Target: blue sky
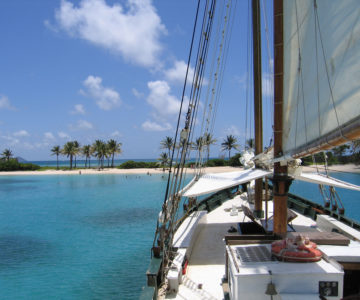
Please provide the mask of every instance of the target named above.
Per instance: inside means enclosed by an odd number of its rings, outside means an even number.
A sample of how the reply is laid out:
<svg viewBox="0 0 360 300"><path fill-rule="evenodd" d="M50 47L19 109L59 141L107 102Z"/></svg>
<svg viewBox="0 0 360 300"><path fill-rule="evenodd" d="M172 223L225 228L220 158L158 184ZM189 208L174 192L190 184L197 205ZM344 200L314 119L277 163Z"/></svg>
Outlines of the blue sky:
<svg viewBox="0 0 360 300"><path fill-rule="evenodd" d="M119 1L91 0L60 0L56 1L38 0L34 1L13 0L0 2L0 152L9 147L16 156L21 156L28 160L43 160L54 159L49 150L55 145L62 145L70 140L78 140L82 145L91 143L96 139L108 140L112 138L124 144L122 158L157 158L162 151L158 145L164 137L174 135L177 115L184 77L196 6L196 1L190 0L175 1L163 0L123 0ZM245 115L244 100L246 96L245 82L247 66L247 1L240 1L237 5L238 12L234 27L239 32L231 43L232 49L229 53L227 72L224 78L223 97L217 115L214 136L218 141L211 151L211 156L217 157L220 153L219 144L228 133L237 136L241 145L249 135L244 133ZM270 105L264 104L265 121L269 119ZM264 139L267 144L271 134L267 128ZM269 68L264 67L265 82L268 78ZM271 11L270 3L264 1L266 11ZM272 92L265 89L264 96L269 96Z"/></svg>

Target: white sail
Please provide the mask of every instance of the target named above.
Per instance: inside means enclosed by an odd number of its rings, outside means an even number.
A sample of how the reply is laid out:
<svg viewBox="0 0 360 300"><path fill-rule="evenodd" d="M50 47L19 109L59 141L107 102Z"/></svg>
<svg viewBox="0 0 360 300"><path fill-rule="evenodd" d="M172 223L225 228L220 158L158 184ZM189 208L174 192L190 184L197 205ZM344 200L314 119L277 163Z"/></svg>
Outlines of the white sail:
<svg viewBox="0 0 360 300"><path fill-rule="evenodd" d="M359 137L360 113L360 5L359 0L344 0L340 1L318 0L284 0L284 113L283 150L284 156L304 156L308 153L315 152L338 145ZM313 8L316 3L317 9Z"/></svg>
<svg viewBox="0 0 360 300"><path fill-rule="evenodd" d="M294 176L295 179L312 183L320 184L330 186L359 191L360 191L360 186L349 183L332 177L317 173L302 173Z"/></svg>
<svg viewBox="0 0 360 300"><path fill-rule="evenodd" d="M259 169L248 169L248 170L232 172L220 173L212 173L206 174L202 176L196 181L192 181L189 185L184 188L182 192L184 197L191 197L198 196L219 191L228 188L260 178L264 177L271 174L271 172Z"/></svg>

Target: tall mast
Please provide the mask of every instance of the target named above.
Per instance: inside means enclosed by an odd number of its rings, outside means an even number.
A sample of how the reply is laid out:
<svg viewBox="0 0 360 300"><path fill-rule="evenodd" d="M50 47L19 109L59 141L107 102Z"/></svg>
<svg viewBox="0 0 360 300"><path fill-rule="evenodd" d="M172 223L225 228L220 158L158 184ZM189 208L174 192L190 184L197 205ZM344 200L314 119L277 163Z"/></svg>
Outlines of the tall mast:
<svg viewBox="0 0 360 300"><path fill-rule="evenodd" d="M261 36L260 13L260 7L259 0L252 0L252 14L253 36L253 62L254 84L254 109L255 131L255 155L261 154L263 150L262 115L262 83L261 76L262 78L261 55ZM254 215L257 217L263 217L262 203L263 191L263 183L262 178L255 180L255 204Z"/></svg>
<svg viewBox="0 0 360 300"><path fill-rule="evenodd" d="M274 158L281 157L283 152L282 144L283 118L283 59L284 55L283 38L283 0L274 0ZM274 206L274 233L285 237L287 230L287 195L290 182L287 172L287 165L282 166L280 162L276 162L274 166L273 184Z"/></svg>

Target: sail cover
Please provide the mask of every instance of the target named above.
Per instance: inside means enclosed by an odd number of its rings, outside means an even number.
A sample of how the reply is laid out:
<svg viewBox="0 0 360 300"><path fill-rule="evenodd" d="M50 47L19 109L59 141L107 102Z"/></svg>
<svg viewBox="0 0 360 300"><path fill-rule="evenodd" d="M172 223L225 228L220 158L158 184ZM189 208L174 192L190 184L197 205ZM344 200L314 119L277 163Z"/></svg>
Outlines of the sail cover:
<svg viewBox="0 0 360 300"><path fill-rule="evenodd" d="M305 181L307 182L319 184L331 186L348 189L353 190L360 191L360 186L355 185L344 181L339 180L335 178L326 176L326 175L315 173L301 173L301 175L295 176L294 177L295 179Z"/></svg>
<svg viewBox="0 0 360 300"><path fill-rule="evenodd" d="M360 86L359 82L360 74L360 9L359 0L334 1L322 0L303 0L299 1L284 0L284 70L283 151L285 156L301 157L310 152L318 152L332 147L349 141L358 138L360 133Z"/></svg>
<svg viewBox="0 0 360 300"><path fill-rule="evenodd" d="M244 183L272 174L272 172L258 169L249 169L251 170L238 171L234 172L218 173L211 173L203 175L196 181L191 181L183 190L183 196L187 197L191 197L198 196L219 191L223 189L228 188Z"/></svg>

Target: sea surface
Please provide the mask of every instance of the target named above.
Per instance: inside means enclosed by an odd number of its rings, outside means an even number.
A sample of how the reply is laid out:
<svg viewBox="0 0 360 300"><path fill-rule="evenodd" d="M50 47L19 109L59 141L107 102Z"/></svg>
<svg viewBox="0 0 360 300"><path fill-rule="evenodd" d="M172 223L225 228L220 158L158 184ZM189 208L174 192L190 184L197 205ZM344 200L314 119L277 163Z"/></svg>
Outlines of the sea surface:
<svg viewBox="0 0 360 300"><path fill-rule="evenodd" d="M160 175L107 175L2 176L0 182L0 299L137 299L146 281L145 273L149 262L157 216L162 204L167 180Z"/></svg>
<svg viewBox="0 0 360 300"><path fill-rule="evenodd" d="M160 175L119 175L104 174L100 175L8 176L0 176L0 299L138 299L146 280L145 273L149 263L150 249L152 245L157 216L162 204L167 180ZM360 221L360 197L356 192L337 189L343 197L347 215ZM305 183L293 183L291 192L300 191L303 196L318 195L317 186ZM335 173L336 177L360 185L360 174ZM315 200L321 202L321 197Z"/></svg>

